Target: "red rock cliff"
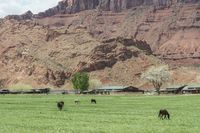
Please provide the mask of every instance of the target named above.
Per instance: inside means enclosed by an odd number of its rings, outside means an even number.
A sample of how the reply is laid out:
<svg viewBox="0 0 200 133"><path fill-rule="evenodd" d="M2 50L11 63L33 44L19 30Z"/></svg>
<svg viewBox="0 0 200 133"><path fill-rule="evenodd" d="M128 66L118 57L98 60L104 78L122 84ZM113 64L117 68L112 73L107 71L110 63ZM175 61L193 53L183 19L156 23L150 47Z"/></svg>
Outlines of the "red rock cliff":
<svg viewBox="0 0 200 133"><path fill-rule="evenodd" d="M33 15L33 17L40 18L42 18L52 16L57 14L76 13L85 10L97 9L97 8L101 10L117 12L139 6L153 6L156 8L168 7L174 4L180 3L183 4L192 3L196 3L200 2L200 0L63 0L58 3L58 5L43 12L38 13L40 14ZM9 18L14 18L14 20L18 16L15 15L15 16ZM31 17L25 17L25 19L29 19Z"/></svg>

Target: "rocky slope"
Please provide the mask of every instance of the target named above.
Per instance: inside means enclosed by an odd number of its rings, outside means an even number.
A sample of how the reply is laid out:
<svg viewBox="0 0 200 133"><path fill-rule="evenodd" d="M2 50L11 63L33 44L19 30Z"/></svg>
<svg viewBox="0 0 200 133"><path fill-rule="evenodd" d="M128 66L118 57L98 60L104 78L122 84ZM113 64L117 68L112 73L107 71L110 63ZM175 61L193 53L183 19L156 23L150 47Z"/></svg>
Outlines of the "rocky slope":
<svg viewBox="0 0 200 133"><path fill-rule="evenodd" d="M3 76L4 74L8 84L23 83L32 85L33 86L47 86L45 85L60 87L69 82L72 74L79 71L85 71L90 72L93 78L104 81L106 77L108 77L109 73L102 75L97 74L97 72L104 71L108 68L117 71L121 66L118 66L125 62L135 61L130 66L130 67L137 62L144 62L142 67L138 69L142 70L153 62L147 56L152 53L150 46L146 42L137 40L130 38L114 38L107 40L101 41L94 38L87 32L83 26L77 25L71 27L65 26L61 28L50 27L42 25L37 25L31 21L20 22L15 20L6 20L1 23L0 35L0 60L1 66L0 71ZM113 77L105 82L118 82L121 84L126 84L125 81L121 81L116 78L112 79ZM119 68L112 68L117 65Z"/></svg>
<svg viewBox="0 0 200 133"><path fill-rule="evenodd" d="M65 0L60 2L57 6L38 14L32 14L30 11L22 15L7 16L6 18L0 21L0 74L5 76L7 80L7 84L13 84L21 82L35 86L42 86L51 85L61 87L69 82L71 75L78 71L86 71L90 73L91 78L100 80L103 84L130 85L139 86L145 83L139 79L140 73L151 65L161 63L158 58L163 59L168 63L177 65L178 64L184 65L199 64L200 60L200 51L199 47L200 37L200 7L199 0L140 0L142 1L134 0ZM177 68L172 70L173 75L181 75L180 71L176 71ZM180 81L180 77L175 77L173 82ZM197 80L188 80L188 82L198 82L198 77Z"/></svg>

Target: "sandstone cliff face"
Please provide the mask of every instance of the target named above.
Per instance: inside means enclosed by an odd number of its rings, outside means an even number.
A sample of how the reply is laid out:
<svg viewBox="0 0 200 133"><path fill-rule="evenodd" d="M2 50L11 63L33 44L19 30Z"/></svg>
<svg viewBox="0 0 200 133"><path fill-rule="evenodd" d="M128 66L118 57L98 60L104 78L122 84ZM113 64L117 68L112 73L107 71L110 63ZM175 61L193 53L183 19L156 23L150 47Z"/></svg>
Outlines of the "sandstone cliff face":
<svg viewBox="0 0 200 133"><path fill-rule="evenodd" d="M115 11L119 11L132 8L133 7L135 7L143 5L145 6L146 5L152 5L156 7L160 7L162 6L166 7L171 5L172 3L172 1L170 0L157 0L159 1L151 0L102 0L100 3L100 8L104 10Z"/></svg>
<svg viewBox="0 0 200 133"><path fill-rule="evenodd" d="M5 18L10 19L14 19L18 20L36 18L40 18L49 17L58 14L65 14L76 13L81 11L95 9L107 11L119 12L123 10L129 9L134 7L143 6L152 6L157 9L159 8L163 8L168 7L174 4L180 3L184 4L185 3L198 3L200 0L63 0L59 2L58 5L43 12L33 15L30 11L22 15L10 15Z"/></svg>
<svg viewBox="0 0 200 133"><path fill-rule="evenodd" d="M40 14L35 15L35 17L47 17L60 13L74 13L79 12L84 10L97 9L97 8L100 10L117 12L139 6L146 6L150 5L156 7L154 8L159 8L168 7L172 5L172 4L181 3L196 3L200 1L198 0L64 0L60 2L59 3L56 7L52 8L49 9L44 12L38 13Z"/></svg>
<svg viewBox="0 0 200 133"><path fill-rule="evenodd" d="M38 18L42 18L52 16L57 14L60 13L60 14L73 13L79 12L85 10L95 9L99 4L99 0L64 0L60 2L59 2L57 6L49 9L43 12L41 12L38 14L34 15L34 17Z"/></svg>

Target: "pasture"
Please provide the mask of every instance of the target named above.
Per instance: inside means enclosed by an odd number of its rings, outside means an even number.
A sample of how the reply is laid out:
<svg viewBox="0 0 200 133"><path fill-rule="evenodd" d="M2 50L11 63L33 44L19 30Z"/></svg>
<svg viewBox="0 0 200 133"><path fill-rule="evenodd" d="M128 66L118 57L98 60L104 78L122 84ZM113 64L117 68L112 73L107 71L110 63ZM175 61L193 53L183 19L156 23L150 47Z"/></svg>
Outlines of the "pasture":
<svg viewBox="0 0 200 133"><path fill-rule="evenodd" d="M180 96L136 96L132 95L124 96L126 95L116 96L94 96L56 95L0 95L0 132L3 133L196 133L200 132L200 95ZM166 107L171 115L171 120L160 120L158 117L158 110ZM62 111L59 111L56 106L56 102L63 99L65 105ZM90 104L90 98L95 98L98 104ZM74 103L75 98L81 100L78 105Z"/></svg>

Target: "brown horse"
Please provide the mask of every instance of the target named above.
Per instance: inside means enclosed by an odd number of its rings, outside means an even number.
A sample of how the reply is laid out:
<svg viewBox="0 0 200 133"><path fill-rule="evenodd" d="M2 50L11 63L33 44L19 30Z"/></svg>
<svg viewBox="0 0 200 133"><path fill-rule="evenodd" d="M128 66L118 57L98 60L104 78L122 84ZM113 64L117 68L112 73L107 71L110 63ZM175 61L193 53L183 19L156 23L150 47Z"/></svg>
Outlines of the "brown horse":
<svg viewBox="0 0 200 133"><path fill-rule="evenodd" d="M161 120L166 119L170 119L170 115L168 111L165 109L160 109L158 116L159 118L160 116L160 119L163 119Z"/></svg>
<svg viewBox="0 0 200 133"><path fill-rule="evenodd" d="M62 101L58 102L57 101L57 106L60 111L61 111L64 105L64 102Z"/></svg>

